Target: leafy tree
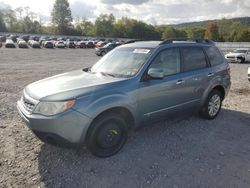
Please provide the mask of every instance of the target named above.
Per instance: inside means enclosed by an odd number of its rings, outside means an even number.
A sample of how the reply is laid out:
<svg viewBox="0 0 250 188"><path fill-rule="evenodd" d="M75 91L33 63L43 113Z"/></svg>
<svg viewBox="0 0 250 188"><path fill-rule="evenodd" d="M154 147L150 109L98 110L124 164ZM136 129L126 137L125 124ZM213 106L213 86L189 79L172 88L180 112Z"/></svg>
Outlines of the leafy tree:
<svg viewBox="0 0 250 188"><path fill-rule="evenodd" d="M19 19L22 19L23 15L24 8L23 7L19 7L15 9L15 11L18 15Z"/></svg>
<svg viewBox="0 0 250 188"><path fill-rule="evenodd" d="M68 0L56 0L51 14L52 18L52 22L55 26L58 34L68 34L72 27L72 23L73 19L71 13L71 11Z"/></svg>
<svg viewBox="0 0 250 188"><path fill-rule="evenodd" d="M5 32L6 30L6 26L4 20L4 15L2 10L0 8L0 32Z"/></svg>
<svg viewBox="0 0 250 188"><path fill-rule="evenodd" d="M205 35L205 28L201 27L193 27L189 29L187 29L187 34L188 38L198 38L203 39Z"/></svg>
<svg viewBox="0 0 250 188"><path fill-rule="evenodd" d="M217 23L218 23L219 39L221 41L230 41L230 33L231 29L232 21L224 18L220 20L219 19Z"/></svg>
<svg viewBox="0 0 250 188"><path fill-rule="evenodd" d="M170 26L166 28L162 34L162 38L161 36L162 40L163 40L171 38L176 38L178 35L176 29L173 27Z"/></svg>
<svg viewBox="0 0 250 188"><path fill-rule="evenodd" d="M77 22L75 28L77 33L84 36L89 36L94 35L94 24L90 21L89 21L85 18L83 18L83 19Z"/></svg>
<svg viewBox="0 0 250 188"><path fill-rule="evenodd" d="M239 31L236 35L235 40L238 42L250 42L250 30L248 29L241 29L243 30L239 30Z"/></svg>
<svg viewBox="0 0 250 188"><path fill-rule="evenodd" d="M4 9L4 20L6 24L7 30L13 32L18 32L19 30L19 26L20 26L17 20L16 16L15 11L9 8L8 7L5 11Z"/></svg>
<svg viewBox="0 0 250 188"><path fill-rule="evenodd" d="M176 33L176 36L182 38L186 38L187 37L187 33L185 29L175 29Z"/></svg>
<svg viewBox="0 0 250 188"><path fill-rule="evenodd" d="M216 22L209 22L206 29L205 33L205 37L206 39L210 39L216 41L218 41L219 37L219 30L218 26Z"/></svg>
<svg viewBox="0 0 250 188"><path fill-rule="evenodd" d="M105 37L109 37L113 36L114 32L115 16L114 18L113 14L100 14L97 18L95 22L95 34L98 36Z"/></svg>
<svg viewBox="0 0 250 188"><path fill-rule="evenodd" d="M133 19L127 18L128 17L123 17L116 22L114 26L115 35L116 37L131 38L141 39L148 40L156 40L160 39L160 35L156 30L154 26L149 24L144 23L144 22Z"/></svg>
<svg viewBox="0 0 250 188"><path fill-rule="evenodd" d="M237 40L238 40L236 36L237 36L238 32L243 29L243 25L239 22L234 22L230 27L229 40L227 41L237 42Z"/></svg>

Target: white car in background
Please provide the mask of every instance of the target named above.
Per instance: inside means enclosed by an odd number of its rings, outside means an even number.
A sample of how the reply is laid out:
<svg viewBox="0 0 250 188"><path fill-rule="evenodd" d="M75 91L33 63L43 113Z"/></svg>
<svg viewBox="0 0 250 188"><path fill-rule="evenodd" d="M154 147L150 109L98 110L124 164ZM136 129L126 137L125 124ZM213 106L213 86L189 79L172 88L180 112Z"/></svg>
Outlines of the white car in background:
<svg viewBox="0 0 250 188"><path fill-rule="evenodd" d="M246 48L241 48L234 50L235 51L229 53L225 55L225 59L226 58L228 62L234 62L239 63L250 62L250 49Z"/></svg>
<svg viewBox="0 0 250 188"><path fill-rule="evenodd" d="M66 46L65 42L63 41L59 41L55 42L55 47L58 48L65 48Z"/></svg>

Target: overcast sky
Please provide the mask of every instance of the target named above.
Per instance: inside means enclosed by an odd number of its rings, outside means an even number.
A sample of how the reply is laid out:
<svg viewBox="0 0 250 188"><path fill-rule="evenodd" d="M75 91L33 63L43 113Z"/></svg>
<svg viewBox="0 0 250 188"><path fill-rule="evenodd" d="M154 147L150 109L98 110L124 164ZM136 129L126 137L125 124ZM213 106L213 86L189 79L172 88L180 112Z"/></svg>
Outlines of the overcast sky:
<svg viewBox="0 0 250 188"><path fill-rule="evenodd" d="M113 13L116 18L124 16L141 20L153 24L174 24L193 21L207 20L212 19L239 17L246 16L250 16L250 0L69 0L71 7L72 13L74 17L85 17L93 21L100 13ZM54 2L53 0L0 0L0 7L3 6L9 5L13 8L29 6L32 11L44 16L43 19L49 18Z"/></svg>

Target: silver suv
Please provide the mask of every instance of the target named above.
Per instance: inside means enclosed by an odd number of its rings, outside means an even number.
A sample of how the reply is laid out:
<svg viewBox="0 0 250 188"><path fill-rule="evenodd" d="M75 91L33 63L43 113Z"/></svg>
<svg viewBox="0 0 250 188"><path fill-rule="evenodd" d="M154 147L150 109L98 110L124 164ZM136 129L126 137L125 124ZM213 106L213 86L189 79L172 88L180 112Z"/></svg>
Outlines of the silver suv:
<svg viewBox="0 0 250 188"><path fill-rule="evenodd" d="M158 41L136 42L118 47L107 54L92 67L58 75L35 82L25 87L22 97L17 103L19 113L33 133L43 141L51 144L67 146L81 146L85 144L92 154L101 157L108 157L118 152L126 142L129 130L152 120L158 119L174 113L180 113L185 109L199 111L202 117L209 119L214 119L220 111L222 102L229 90L231 84L230 79L230 68L224 57L212 41L207 40L173 39L174 40Z"/></svg>

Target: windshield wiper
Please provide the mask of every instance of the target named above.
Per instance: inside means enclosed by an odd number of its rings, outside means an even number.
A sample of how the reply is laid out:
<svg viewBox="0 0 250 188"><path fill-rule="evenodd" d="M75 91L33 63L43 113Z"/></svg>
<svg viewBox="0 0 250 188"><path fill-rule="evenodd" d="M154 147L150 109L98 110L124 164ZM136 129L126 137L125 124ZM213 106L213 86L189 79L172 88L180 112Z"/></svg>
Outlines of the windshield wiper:
<svg viewBox="0 0 250 188"><path fill-rule="evenodd" d="M98 72L105 76L116 77L114 74L105 72Z"/></svg>

